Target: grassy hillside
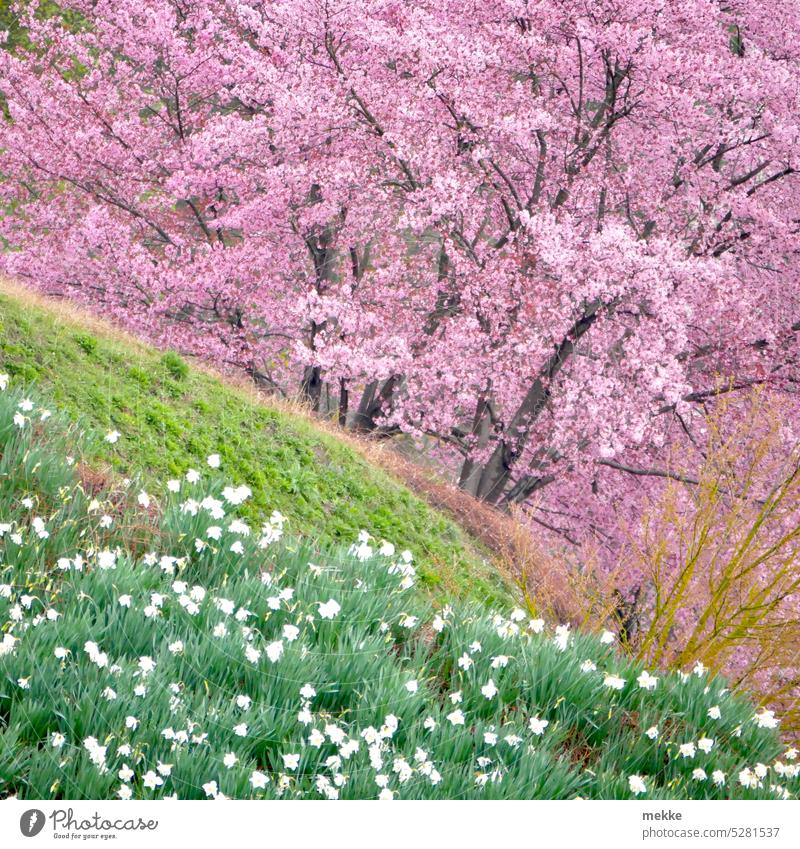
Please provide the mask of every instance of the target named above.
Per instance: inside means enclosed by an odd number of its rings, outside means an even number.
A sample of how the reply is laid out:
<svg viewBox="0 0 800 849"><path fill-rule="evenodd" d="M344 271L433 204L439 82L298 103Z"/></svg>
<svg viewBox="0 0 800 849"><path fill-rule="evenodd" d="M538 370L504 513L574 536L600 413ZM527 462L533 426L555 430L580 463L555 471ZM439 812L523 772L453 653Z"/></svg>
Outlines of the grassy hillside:
<svg viewBox="0 0 800 849"><path fill-rule="evenodd" d="M67 308L45 301L5 283L0 286L0 372L8 372L16 381L39 387L61 409L100 435L116 429L122 436L113 446L98 438L90 442L87 462L95 468L105 465L121 476L138 476L146 486L182 475L190 467L207 471L206 456L217 453L229 475L253 488L253 498L246 506L245 515L254 520L277 509L288 518L290 530L320 541L352 540L362 528L379 538L400 540L416 554L422 581L431 588L492 600L506 591L486 557L455 524L356 453L351 447L300 416L260 403L254 395L189 366L174 352L162 353Z"/></svg>
<svg viewBox="0 0 800 849"><path fill-rule="evenodd" d="M76 463L79 437L59 415L45 416L40 397L13 386L0 392L0 798L286 798L373 799L768 798L795 795L798 771L795 751L782 748L772 715L730 692L703 669L654 675L619 655L605 638L553 627L503 603L494 612L475 602L440 603L414 590L414 573L404 557L388 546L319 547L244 523L236 479L226 467L170 489L154 478L152 502L120 489L86 492Z"/></svg>

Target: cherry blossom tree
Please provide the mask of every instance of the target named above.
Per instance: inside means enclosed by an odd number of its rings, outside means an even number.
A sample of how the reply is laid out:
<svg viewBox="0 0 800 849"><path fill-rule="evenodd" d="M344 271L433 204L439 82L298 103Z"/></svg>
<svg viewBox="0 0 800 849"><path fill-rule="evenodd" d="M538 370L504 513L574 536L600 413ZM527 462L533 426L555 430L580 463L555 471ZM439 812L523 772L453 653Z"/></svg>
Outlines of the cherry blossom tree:
<svg viewBox="0 0 800 849"><path fill-rule="evenodd" d="M1 52L0 81L8 112L1 132L4 269L52 293L82 300L159 343L242 370L276 393L304 396L315 410L359 431L405 433L436 447L464 489L497 506L536 502L532 518L570 539L607 532L608 516L634 506L642 484L677 477L691 482L691 459L699 449L704 410L719 396L766 384L793 409L800 310L797 263L800 198L796 173L800 92L800 9L794 0L539 0L275 0L74 0L45 15L31 2L17 8L26 44Z"/></svg>

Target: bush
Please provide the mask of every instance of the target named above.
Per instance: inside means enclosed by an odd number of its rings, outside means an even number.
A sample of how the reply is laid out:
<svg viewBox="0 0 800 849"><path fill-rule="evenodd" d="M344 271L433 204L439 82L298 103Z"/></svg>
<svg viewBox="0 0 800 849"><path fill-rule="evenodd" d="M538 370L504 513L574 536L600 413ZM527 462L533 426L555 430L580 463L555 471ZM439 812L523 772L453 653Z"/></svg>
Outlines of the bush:
<svg viewBox="0 0 800 849"><path fill-rule="evenodd" d="M754 393L747 419L731 428L724 403L708 421L704 458L694 487L673 483L645 509L639 532L634 535L621 567L625 573L641 575L633 607L628 611L625 629L631 652L648 664L681 668L700 660L715 672L727 674L736 688L756 693L759 702L784 713L784 732L796 735L800 728L800 673L796 664L800 651L800 449L786 450L786 424L779 407L766 394Z"/></svg>

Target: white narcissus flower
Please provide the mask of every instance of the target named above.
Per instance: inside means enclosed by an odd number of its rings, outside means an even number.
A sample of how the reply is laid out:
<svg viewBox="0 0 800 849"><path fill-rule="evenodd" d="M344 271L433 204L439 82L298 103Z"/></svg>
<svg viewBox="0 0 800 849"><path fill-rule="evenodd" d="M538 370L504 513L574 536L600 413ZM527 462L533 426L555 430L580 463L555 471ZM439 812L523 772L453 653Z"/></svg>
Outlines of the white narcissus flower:
<svg viewBox="0 0 800 849"><path fill-rule="evenodd" d="M637 679L640 688L648 690L654 690L656 687L659 679L645 670L640 675Z"/></svg>
<svg viewBox="0 0 800 849"><path fill-rule="evenodd" d="M630 775L628 781L631 792L635 795L643 794L647 792L647 788L643 778L639 775Z"/></svg>
<svg viewBox="0 0 800 849"><path fill-rule="evenodd" d="M270 780L268 776L262 772L258 771L252 771L249 781L253 788L254 789L264 789Z"/></svg>
<svg viewBox="0 0 800 849"><path fill-rule="evenodd" d="M318 602L319 614L322 619L332 619L340 612L341 608L338 602L333 599L329 599L327 602L323 603Z"/></svg>
<svg viewBox="0 0 800 849"><path fill-rule="evenodd" d="M218 469L220 467L221 461L220 455L216 453L207 456L207 464L210 468L214 469Z"/></svg>
<svg viewBox="0 0 800 849"><path fill-rule="evenodd" d="M105 437L105 441L110 444L114 444L117 443L121 435L117 430L112 430L107 433Z"/></svg>
<svg viewBox="0 0 800 849"><path fill-rule="evenodd" d="M465 725L465 718L464 714L462 710L459 709L454 711L447 715L447 719L453 726L461 725L461 726Z"/></svg>
<svg viewBox="0 0 800 849"><path fill-rule="evenodd" d="M762 707L761 711L754 715L753 719L759 728L763 728L774 729L778 727L779 721L775 716L775 712Z"/></svg>
<svg viewBox="0 0 800 849"><path fill-rule="evenodd" d="M698 740L697 745L698 749L702 751L706 754L710 752L714 744L714 740L706 737L702 737Z"/></svg>
<svg viewBox="0 0 800 849"><path fill-rule="evenodd" d="M292 753L293 754L285 754L281 756L284 764L284 768L288 770L292 771L296 770L299 764L300 759L300 755Z"/></svg>
<svg viewBox="0 0 800 849"><path fill-rule="evenodd" d="M534 716L529 721L529 727L532 733L538 736L542 735L549 724L549 720L541 720L538 716Z"/></svg>
<svg viewBox="0 0 800 849"><path fill-rule="evenodd" d="M266 650L267 656L272 663L278 662L284 653L284 645L282 641L274 641L267 645Z"/></svg>
<svg viewBox="0 0 800 849"><path fill-rule="evenodd" d="M496 696L498 692L498 690L492 678L481 688L481 692L485 698L490 700Z"/></svg>

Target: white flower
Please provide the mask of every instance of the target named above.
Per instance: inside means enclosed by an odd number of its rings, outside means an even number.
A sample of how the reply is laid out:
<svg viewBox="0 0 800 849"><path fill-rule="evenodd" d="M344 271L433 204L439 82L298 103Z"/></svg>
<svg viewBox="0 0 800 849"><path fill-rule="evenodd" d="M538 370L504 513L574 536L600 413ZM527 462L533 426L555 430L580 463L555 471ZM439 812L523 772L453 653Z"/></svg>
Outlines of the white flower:
<svg viewBox="0 0 800 849"><path fill-rule="evenodd" d="M2 373L0 376L0 391L5 391L9 384L10 378L7 373Z"/></svg>
<svg viewBox="0 0 800 849"><path fill-rule="evenodd" d="M481 692L484 696L486 698L491 700L497 694L498 690L493 680L489 678L489 680L485 686L481 687Z"/></svg>
<svg viewBox="0 0 800 849"><path fill-rule="evenodd" d="M140 506L146 509L150 506L151 502L150 497L146 491L141 490L137 497L137 501Z"/></svg>
<svg viewBox="0 0 800 849"><path fill-rule="evenodd" d="M706 780L707 776L706 772L703 769L698 767L693 770L692 775L693 780Z"/></svg>
<svg viewBox="0 0 800 849"><path fill-rule="evenodd" d="M625 687L625 679L619 677L609 673L604 677L604 685L612 689L621 690Z"/></svg>
<svg viewBox="0 0 800 849"><path fill-rule="evenodd" d="M499 655L492 658L491 665L493 669L503 668L507 666L510 658L505 655Z"/></svg>
<svg viewBox="0 0 800 849"><path fill-rule="evenodd" d="M266 652L269 659L272 663L278 662L283 654L284 650L284 645L282 641L274 641L267 645Z"/></svg>
<svg viewBox="0 0 800 849"><path fill-rule="evenodd" d="M61 748L65 744L66 740L65 736L59 732L52 732L50 739L51 746L54 748Z"/></svg>
<svg viewBox="0 0 800 849"><path fill-rule="evenodd" d="M141 673L146 676L147 675L154 670L157 664L150 656L141 656L139 659L138 666Z"/></svg>
<svg viewBox="0 0 800 849"><path fill-rule="evenodd" d="M659 730L657 726L651 726L645 733L651 740L655 740L659 735Z"/></svg>
<svg viewBox="0 0 800 849"><path fill-rule="evenodd" d="M262 772L258 771L252 771L249 781L253 788L254 789L263 789L268 784L270 780L268 776Z"/></svg>
<svg viewBox="0 0 800 849"><path fill-rule="evenodd" d="M311 732L308 739L308 744L316 748L320 748L324 744L325 740L325 736L318 729L314 728Z"/></svg>
<svg viewBox="0 0 800 849"><path fill-rule="evenodd" d="M775 718L775 715L773 711L763 708L760 712L754 715L753 719L760 728L766 728L773 729L778 727L779 720Z"/></svg>
<svg viewBox="0 0 800 849"><path fill-rule="evenodd" d="M465 725L465 719L463 711L458 709L448 714L446 718L450 721L452 725Z"/></svg>
<svg viewBox="0 0 800 849"><path fill-rule="evenodd" d="M208 797L216 798L218 794L218 785L216 781L211 781L202 785L202 788Z"/></svg>
<svg viewBox="0 0 800 849"><path fill-rule="evenodd" d="M210 468L217 469L220 467L221 460L219 454L214 453L207 457L207 463Z"/></svg>
<svg viewBox="0 0 800 849"><path fill-rule="evenodd" d="M748 767L739 772L738 777L739 783L743 786L749 788L757 788L760 783L758 778Z"/></svg>
<svg viewBox="0 0 800 849"><path fill-rule="evenodd" d="M394 799L394 792L387 787L382 790L377 798L381 801L390 801Z"/></svg>
<svg viewBox="0 0 800 849"><path fill-rule="evenodd" d="M570 625L560 625L556 627L555 632L554 642L561 651L565 651L567 647L570 635Z"/></svg>
<svg viewBox="0 0 800 849"><path fill-rule="evenodd" d="M292 771L296 770L299 764L300 758L300 754L283 754L282 757L285 769Z"/></svg>
<svg viewBox="0 0 800 849"><path fill-rule="evenodd" d="M156 769L159 774L163 776L167 776L171 775L173 764L166 764L159 761L158 760Z"/></svg>
<svg viewBox="0 0 800 849"><path fill-rule="evenodd" d="M66 659L67 655L69 654L69 650L63 647L56 647L54 650L54 656L58 659L62 660Z"/></svg>
<svg viewBox="0 0 800 849"><path fill-rule="evenodd" d="M600 637L600 642L605 645L609 645L613 643L615 639L615 635L610 630L604 630Z"/></svg>
<svg viewBox="0 0 800 849"><path fill-rule="evenodd" d="M408 692L413 694L417 692L419 687L417 680L410 680L405 683L405 687Z"/></svg>
<svg viewBox="0 0 800 849"><path fill-rule="evenodd" d="M15 645L18 639L11 634L7 632L3 636L2 641L0 641L0 657L12 653L14 650Z"/></svg>
<svg viewBox="0 0 800 849"><path fill-rule="evenodd" d="M242 543L240 540L236 540L230 547L230 551L241 556L244 552L244 548Z"/></svg>
<svg viewBox="0 0 800 849"><path fill-rule="evenodd" d="M229 752L224 755L223 759L223 763L226 768L230 769L238 762L238 758L235 753Z"/></svg>
<svg viewBox="0 0 800 849"><path fill-rule="evenodd" d="M538 736L542 735L549 724L549 720L542 720L537 716L530 718L529 727L532 733Z"/></svg>
<svg viewBox="0 0 800 849"><path fill-rule="evenodd" d="M97 553L97 564L100 569L104 570L115 569L116 567L116 555L113 551L104 550Z"/></svg>
<svg viewBox="0 0 800 849"><path fill-rule="evenodd" d="M645 670L640 675L637 680L640 688L648 690L653 690L657 687L658 678Z"/></svg>
<svg viewBox="0 0 800 849"><path fill-rule="evenodd" d="M198 471L194 469L190 468L187 472L185 476L187 481L191 484L197 483L200 479L200 475Z"/></svg>
<svg viewBox="0 0 800 849"><path fill-rule="evenodd" d="M426 730L431 731L436 730L437 724L434 718L429 716L424 720L423 725Z"/></svg>
<svg viewBox="0 0 800 849"><path fill-rule="evenodd" d="M317 694L315 689L311 684L306 683L300 690L300 694L303 698L308 699L314 698Z"/></svg>
<svg viewBox="0 0 800 849"><path fill-rule="evenodd" d="M634 795L638 795L646 793L647 791L646 785L642 777L638 775L631 775L628 780L630 789Z"/></svg>
<svg viewBox="0 0 800 849"><path fill-rule="evenodd" d="M290 624L286 624L283 628L283 636L288 642L292 642L296 640L300 634L300 630L297 626Z"/></svg>
<svg viewBox="0 0 800 849"><path fill-rule="evenodd" d="M340 612L341 608L339 604L333 599L329 599L327 602L323 603L318 602L320 617L324 619L332 619Z"/></svg>
<svg viewBox="0 0 800 849"><path fill-rule="evenodd" d="M720 770L715 770L712 774L712 780L716 786L720 786L724 785L726 780L725 773Z"/></svg>
<svg viewBox="0 0 800 849"><path fill-rule="evenodd" d="M127 728L132 730L136 730L140 723L136 717L130 715L126 717L125 724Z"/></svg>
<svg viewBox="0 0 800 849"><path fill-rule="evenodd" d="M717 720L721 718L721 712L719 706L713 706L709 708L707 713L708 717L712 719Z"/></svg>
<svg viewBox="0 0 800 849"><path fill-rule="evenodd" d="M498 739L498 735L493 732L484 732L483 738L486 744L492 746L496 745Z"/></svg>
<svg viewBox="0 0 800 849"><path fill-rule="evenodd" d="M693 673L699 677L703 675L707 672L707 669L699 660L695 665L693 669Z"/></svg>
<svg viewBox="0 0 800 849"><path fill-rule="evenodd" d="M473 659L465 652L459 659L457 663L459 667L466 671L468 671L474 664Z"/></svg>
<svg viewBox="0 0 800 849"><path fill-rule="evenodd" d="M126 784L119 785L117 792L117 796L122 800L130 800L132 797L132 791L131 787Z"/></svg>
<svg viewBox="0 0 800 849"><path fill-rule="evenodd" d="M175 493L179 492L181 484L179 480L175 479L167 480L167 488L169 492Z"/></svg>
<svg viewBox="0 0 800 849"><path fill-rule="evenodd" d="M693 742L690 742L679 745L679 754L684 758L693 758L696 753L696 747Z"/></svg>
<svg viewBox="0 0 800 849"><path fill-rule="evenodd" d="M105 441L110 444L114 444L117 443L121 435L117 430L113 430L108 432L105 437Z"/></svg>
<svg viewBox="0 0 800 849"><path fill-rule="evenodd" d="M233 727L233 731L235 735L242 737L246 737L248 733L248 727L246 723L241 723Z"/></svg>
<svg viewBox="0 0 800 849"><path fill-rule="evenodd" d="M596 671L597 667L595 663L592 660L588 659L583 661L581 665L581 671L586 672L591 672Z"/></svg>
<svg viewBox="0 0 800 849"><path fill-rule="evenodd" d="M705 737L701 737L697 743L697 747L706 754L710 752L714 744L714 740L710 738Z"/></svg>
<svg viewBox="0 0 800 849"><path fill-rule="evenodd" d="M148 770L143 777L143 784L145 788L153 790L157 787L163 785L164 781L162 777L158 775L154 770Z"/></svg>

